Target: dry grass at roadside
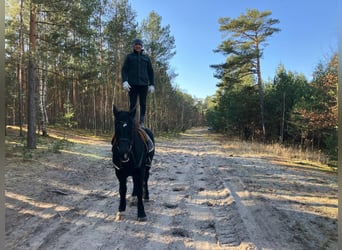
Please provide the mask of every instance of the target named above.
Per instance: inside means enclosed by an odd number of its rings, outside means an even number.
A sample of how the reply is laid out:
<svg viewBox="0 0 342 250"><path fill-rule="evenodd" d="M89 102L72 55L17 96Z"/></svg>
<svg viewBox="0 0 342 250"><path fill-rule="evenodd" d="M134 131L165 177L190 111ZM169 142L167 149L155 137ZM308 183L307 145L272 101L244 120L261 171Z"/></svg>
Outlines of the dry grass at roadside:
<svg viewBox="0 0 342 250"><path fill-rule="evenodd" d="M26 160L31 160L36 159L42 157L47 153L60 153L64 149L69 147L73 143L84 143L84 141L92 142L90 141L101 140L111 140L111 135L101 136L94 136L94 134L89 131L85 130L80 130L72 129L66 130L65 128L51 127L47 129L48 136L37 135L37 148L34 150L30 150L26 148L26 137L27 129L23 127L23 136L20 136L19 126L6 126L5 147L5 155L7 159L12 158L16 158Z"/></svg>
<svg viewBox="0 0 342 250"><path fill-rule="evenodd" d="M310 168L318 169L331 172L337 172L337 168L328 165L328 157L320 151L317 150L303 149L293 146L289 147L278 143L266 144L261 143L257 142L250 142L243 141L236 139L232 140L228 140L220 135L215 134L215 138L221 141L223 147L230 151L232 155L237 155L245 157L259 157L272 159L277 160L285 161L289 163L296 164Z"/></svg>
<svg viewBox="0 0 342 250"><path fill-rule="evenodd" d="M280 143L264 144L257 142L247 142L236 139L229 139L219 134L208 132L210 133L203 135L209 138L219 140L224 148L232 155L236 156L251 157L259 157L285 161L288 163L299 164L307 167L319 169L326 171L336 172L337 168L328 166L328 157L319 151L314 151L307 149L302 149L298 147L286 147ZM93 132L88 130L77 130L73 129L67 130L63 128L48 128L48 137L37 135L37 150L34 151L26 149L26 130L23 129L24 136L20 137L19 134L19 127L15 126L7 126L6 131L7 134L5 139L6 149L6 158L17 157L27 160L36 158L43 155L48 152L53 153L58 153L64 148L68 147L68 144L73 143L78 143L80 138L84 139L86 138L89 143L94 140L105 140L110 141L111 137L111 134L94 136ZM166 140L178 137L180 135L170 134L165 134L157 136L162 140Z"/></svg>

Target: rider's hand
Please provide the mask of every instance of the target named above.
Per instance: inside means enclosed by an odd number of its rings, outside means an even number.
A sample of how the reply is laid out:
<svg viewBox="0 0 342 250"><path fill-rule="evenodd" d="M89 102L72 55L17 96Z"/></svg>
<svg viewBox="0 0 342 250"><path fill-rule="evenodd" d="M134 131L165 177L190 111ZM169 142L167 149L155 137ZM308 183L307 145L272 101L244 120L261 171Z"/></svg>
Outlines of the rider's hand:
<svg viewBox="0 0 342 250"><path fill-rule="evenodd" d="M149 87L149 91L152 95L154 93L155 89L153 85L150 85Z"/></svg>
<svg viewBox="0 0 342 250"><path fill-rule="evenodd" d="M131 87L127 81L126 81L124 82L123 83L123 88L128 92L129 92Z"/></svg>

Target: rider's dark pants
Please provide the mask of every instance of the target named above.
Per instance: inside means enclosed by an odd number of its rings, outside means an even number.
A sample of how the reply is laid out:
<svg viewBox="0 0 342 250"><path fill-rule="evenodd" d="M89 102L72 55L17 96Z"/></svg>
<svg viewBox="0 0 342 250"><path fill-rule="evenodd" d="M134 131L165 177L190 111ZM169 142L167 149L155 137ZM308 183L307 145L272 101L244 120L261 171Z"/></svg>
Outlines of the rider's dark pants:
<svg viewBox="0 0 342 250"><path fill-rule="evenodd" d="M135 106L136 108L138 98L139 96L140 112L140 123L143 123L144 121L146 110L146 102L148 91L148 86L143 86L131 85L131 88L129 92L130 106L130 110L133 110ZM135 115L136 109L134 112L134 117Z"/></svg>

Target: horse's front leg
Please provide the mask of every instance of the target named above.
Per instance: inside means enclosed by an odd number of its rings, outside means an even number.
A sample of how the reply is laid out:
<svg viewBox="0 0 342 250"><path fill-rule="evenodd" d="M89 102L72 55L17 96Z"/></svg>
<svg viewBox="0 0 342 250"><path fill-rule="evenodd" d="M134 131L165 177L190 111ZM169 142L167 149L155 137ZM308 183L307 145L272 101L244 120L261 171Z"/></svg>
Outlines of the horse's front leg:
<svg viewBox="0 0 342 250"><path fill-rule="evenodd" d="M127 178L122 176L119 176L121 175L117 173L117 175L119 182L119 192L120 198L119 207L118 211L116 215L116 220L119 221L123 219L124 217L124 212L126 209L126 201L127 183Z"/></svg>
<svg viewBox="0 0 342 250"><path fill-rule="evenodd" d="M142 200L143 192L143 176L136 176L134 177L133 178L133 182L135 187L137 198L137 206L138 220L141 221L146 221L146 214L144 209L143 198Z"/></svg>
<svg viewBox="0 0 342 250"><path fill-rule="evenodd" d="M119 191L120 197L119 212L122 212L126 210L126 201L127 185L127 178L120 178L119 181Z"/></svg>

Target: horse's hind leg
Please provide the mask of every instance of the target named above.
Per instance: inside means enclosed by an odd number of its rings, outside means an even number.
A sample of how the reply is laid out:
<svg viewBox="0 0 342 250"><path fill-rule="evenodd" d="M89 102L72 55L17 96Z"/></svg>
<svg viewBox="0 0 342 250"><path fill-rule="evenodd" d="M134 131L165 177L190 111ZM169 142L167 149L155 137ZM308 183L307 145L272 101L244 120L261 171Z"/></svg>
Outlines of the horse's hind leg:
<svg viewBox="0 0 342 250"><path fill-rule="evenodd" d="M133 188L131 196L134 197L138 196L137 195L137 190L135 189L137 189L135 184L134 186L134 182L133 181Z"/></svg>
<svg viewBox="0 0 342 250"><path fill-rule="evenodd" d="M135 184L133 182L133 189L130 199L130 206L134 206L137 205L137 188Z"/></svg>
<svg viewBox="0 0 342 250"><path fill-rule="evenodd" d="M133 177L133 182L136 189L137 200L138 220L141 221L146 221L146 214L144 208L143 199L142 201L143 189L143 180L140 175L140 177Z"/></svg>
<svg viewBox="0 0 342 250"><path fill-rule="evenodd" d="M148 183L150 167L146 167L144 178L143 187L143 197L145 201L148 201L149 200L149 196Z"/></svg>
<svg viewBox="0 0 342 250"><path fill-rule="evenodd" d="M148 181L150 173L149 172L151 167L150 166L146 166L144 173L143 186L143 199L147 201L148 199L149 201L149 194L148 185ZM136 197L137 195L137 186L135 185L133 185L132 197ZM136 199L132 200L135 202L136 202Z"/></svg>

